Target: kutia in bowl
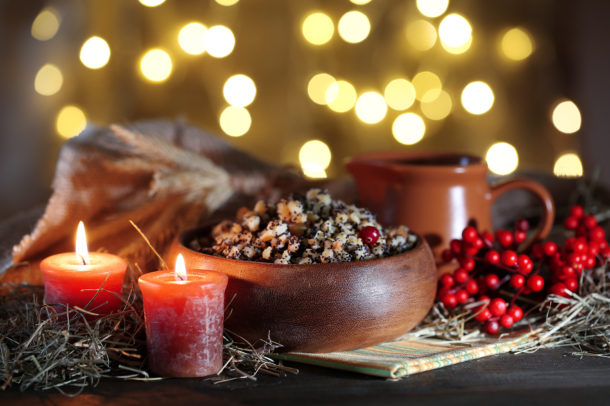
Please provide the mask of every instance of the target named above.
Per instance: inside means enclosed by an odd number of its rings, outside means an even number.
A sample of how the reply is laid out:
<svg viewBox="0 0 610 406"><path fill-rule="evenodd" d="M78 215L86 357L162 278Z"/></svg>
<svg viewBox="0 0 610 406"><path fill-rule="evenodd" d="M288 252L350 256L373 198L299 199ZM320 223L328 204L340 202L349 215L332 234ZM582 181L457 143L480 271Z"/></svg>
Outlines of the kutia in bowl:
<svg viewBox="0 0 610 406"><path fill-rule="evenodd" d="M282 345L281 351L326 352L364 347L396 338L413 328L427 313L433 303L436 287L436 270L433 256L426 242L403 226L384 229L368 210L333 200L324 190L312 189L304 195L295 195L275 203L258 202L252 209L244 208L239 210L236 221L224 221L214 227L195 228L180 234L172 244L165 258L170 264L182 252L188 269L208 269L228 274L229 280L226 295L228 309L225 324L226 328L254 343L258 340L270 338Z"/></svg>

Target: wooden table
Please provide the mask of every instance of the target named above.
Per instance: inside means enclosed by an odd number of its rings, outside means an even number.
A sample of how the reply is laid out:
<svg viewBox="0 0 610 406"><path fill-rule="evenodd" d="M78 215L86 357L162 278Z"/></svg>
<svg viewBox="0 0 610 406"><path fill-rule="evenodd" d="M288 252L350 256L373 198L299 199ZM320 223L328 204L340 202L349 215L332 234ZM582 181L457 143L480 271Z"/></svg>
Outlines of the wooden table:
<svg viewBox="0 0 610 406"><path fill-rule="evenodd" d="M399 381L390 381L351 373L303 365L289 364L300 369L300 373L279 378L261 376L257 382L241 380L217 385L203 379L169 379L150 383L106 380L75 398L69 398L53 392L43 393L30 391L23 393L14 388L0 393L0 405L96 405L115 406L150 404L157 406L187 404L224 405L265 405L278 403L296 405L327 404L376 404L477 405L481 404L498 405L610 405L610 359L597 357L580 358L568 355L570 349L556 349L517 355L507 354L486 358L411 376ZM7 261L10 248L32 225L41 210L34 210L0 223L0 268Z"/></svg>

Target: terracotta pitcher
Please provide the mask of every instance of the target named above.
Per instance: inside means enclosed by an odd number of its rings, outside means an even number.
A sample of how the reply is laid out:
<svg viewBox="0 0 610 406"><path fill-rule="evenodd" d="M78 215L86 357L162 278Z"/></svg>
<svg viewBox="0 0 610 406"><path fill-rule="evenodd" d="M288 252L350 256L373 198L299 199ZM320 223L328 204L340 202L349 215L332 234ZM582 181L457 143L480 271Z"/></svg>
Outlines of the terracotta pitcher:
<svg viewBox="0 0 610 406"><path fill-rule="evenodd" d="M354 158L346 163L346 168L355 178L359 191L360 204L376 213L380 222L384 224L404 224L427 239L439 264L441 251L448 246L449 241L454 238L461 238L462 229L472 220L476 220L479 230L492 231L491 205L502 193L515 189L526 189L538 197L544 207L544 215L532 239L545 238L552 227L555 211L551 195L542 185L532 180L522 179L509 180L490 186L487 181L487 165L480 157L458 154L436 153L409 153L392 151L365 154Z"/></svg>

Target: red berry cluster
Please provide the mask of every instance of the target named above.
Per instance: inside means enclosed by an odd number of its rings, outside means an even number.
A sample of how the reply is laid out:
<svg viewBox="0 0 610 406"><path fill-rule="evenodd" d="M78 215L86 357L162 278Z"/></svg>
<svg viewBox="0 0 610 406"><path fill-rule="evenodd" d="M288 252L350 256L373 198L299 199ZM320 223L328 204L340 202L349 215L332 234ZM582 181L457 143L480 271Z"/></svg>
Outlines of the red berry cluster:
<svg viewBox="0 0 610 406"><path fill-rule="evenodd" d="M452 272L441 275L439 282L438 298L448 310L464 305L475 313L474 319L485 326L485 331L490 334L498 334L500 327L510 328L523 317L523 309L514 303L522 295L539 302L549 294L567 296L566 290L578 291L580 274L585 270L595 267L610 258L610 252L603 228L598 225L594 216L586 216L582 207L576 205L570 209L570 215L564 224L565 228L575 235L567 238L562 247L551 241L534 244L529 251L521 253L518 248L526 239L530 224L524 219L518 220L513 230L502 229L495 232L495 236L488 232L481 232L473 225L467 226L462 233L462 239L452 240L448 249L443 251L442 257L445 262L455 261L460 265ZM482 302L478 307L467 306L476 302Z"/></svg>

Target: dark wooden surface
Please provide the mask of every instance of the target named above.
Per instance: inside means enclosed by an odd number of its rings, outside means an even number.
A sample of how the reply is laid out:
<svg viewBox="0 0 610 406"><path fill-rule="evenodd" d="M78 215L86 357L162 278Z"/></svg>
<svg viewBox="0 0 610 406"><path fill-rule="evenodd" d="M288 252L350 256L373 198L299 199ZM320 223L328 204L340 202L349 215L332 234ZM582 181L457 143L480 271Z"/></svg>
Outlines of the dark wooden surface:
<svg viewBox="0 0 610 406"><path fill-rule="evenodd" d="M581 358L569 355L569 349L557 349L517 355L507 354L486 358L411 376L399 381L389 381L378 378L310 366L289 364L300 369L300 374L278 378L263 376L256 382L238 381L217 385L203 379L169 379L157 382L128 382L105 380L74 399L52 392L45 393L29 391L22 393L15 388L0 393L0 405L55 405L59 406L88 405L122 406L147 404L164 405L196 404L215 405L257 405L280 404L308 405L315 404L383 404L468 405L488 404L493 405L610 405L610 359L595 357ZM30 227L39 211L33 211L0 224L0 267L7 256L10 246Z"/></svg>

